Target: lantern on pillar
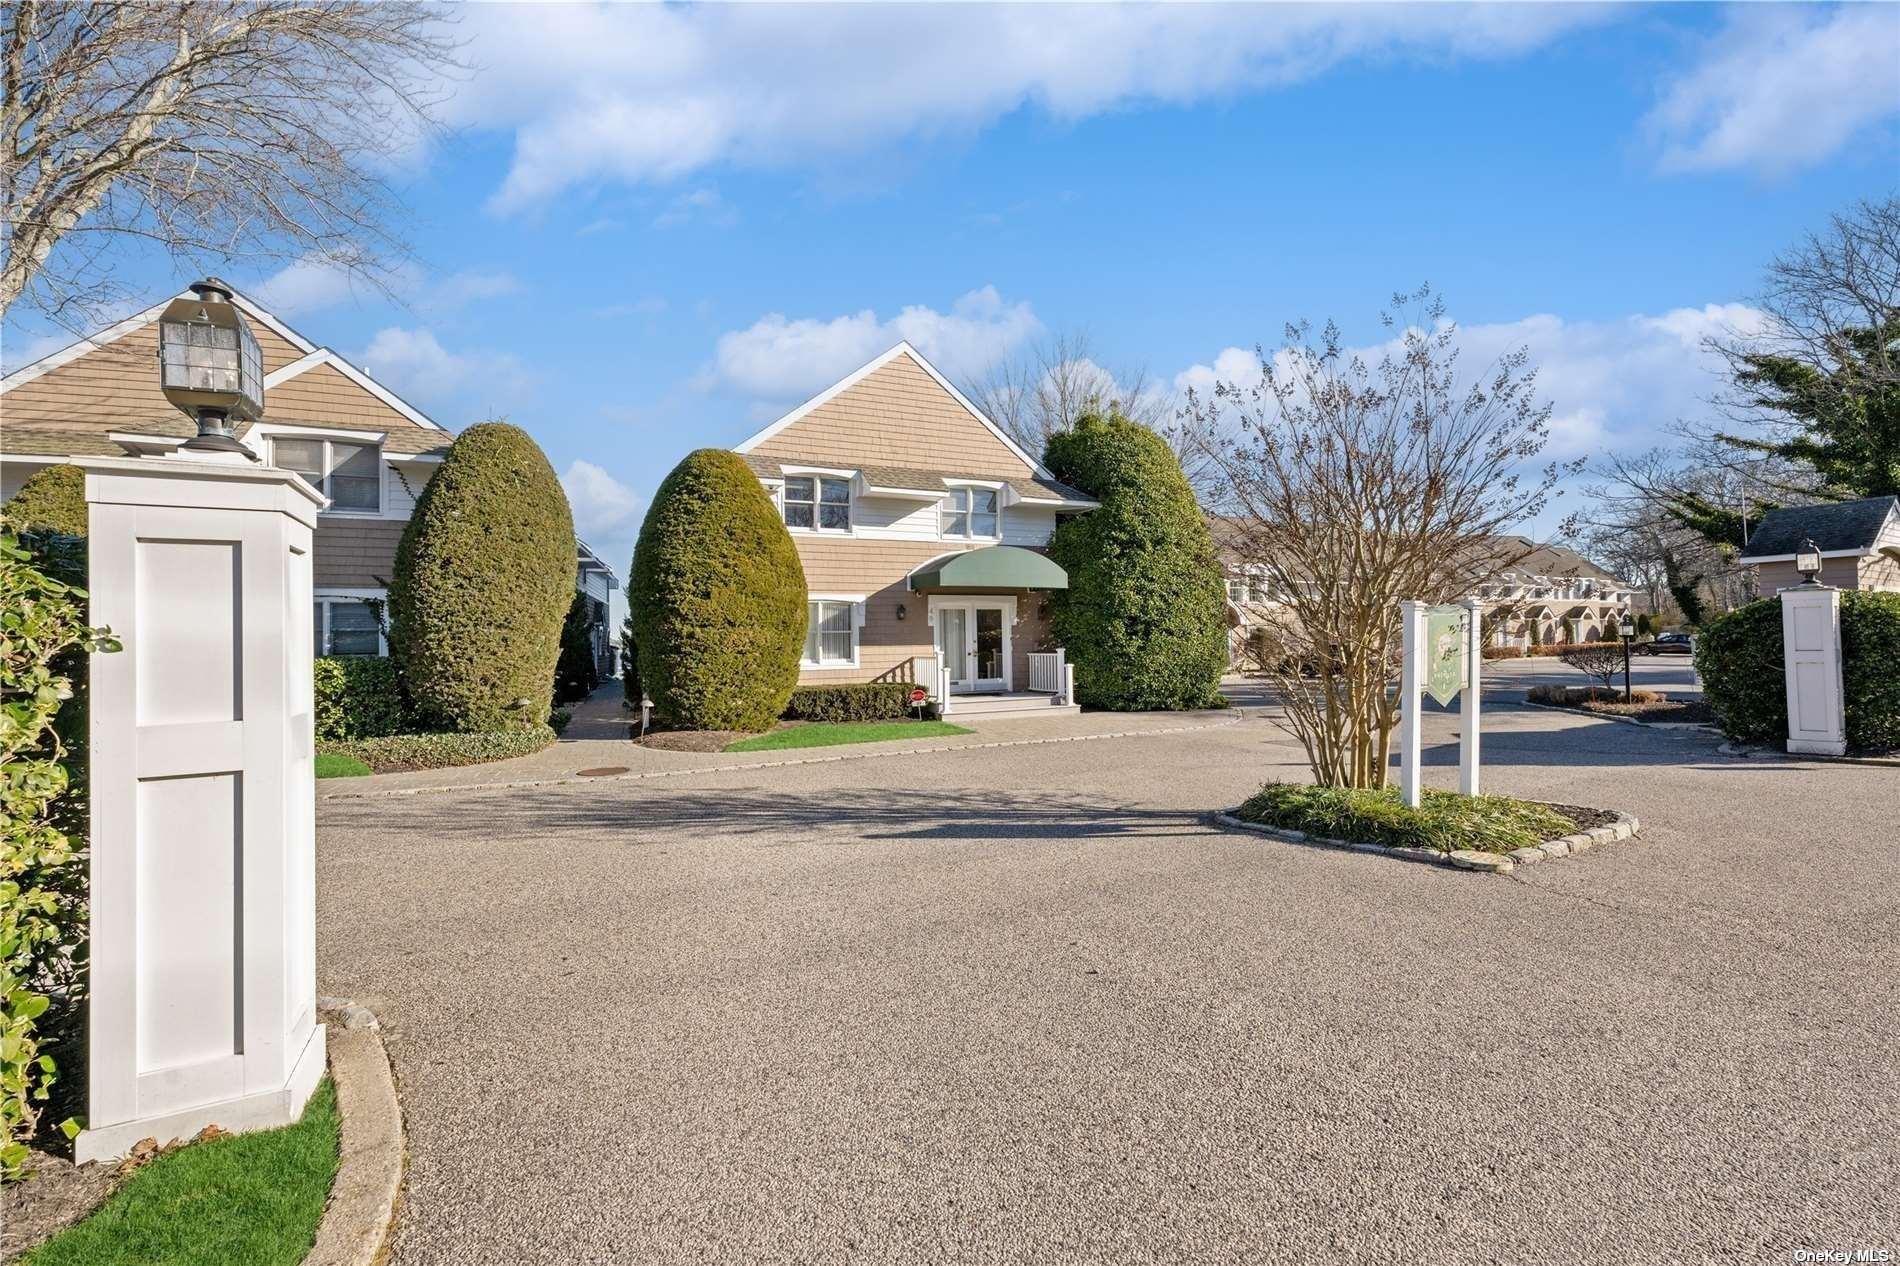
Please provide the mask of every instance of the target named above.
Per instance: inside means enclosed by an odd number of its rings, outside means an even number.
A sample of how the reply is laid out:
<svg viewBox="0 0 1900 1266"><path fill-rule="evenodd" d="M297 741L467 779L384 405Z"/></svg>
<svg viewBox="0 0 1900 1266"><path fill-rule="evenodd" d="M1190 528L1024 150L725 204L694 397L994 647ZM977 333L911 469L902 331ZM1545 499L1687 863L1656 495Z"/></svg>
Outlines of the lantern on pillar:
<svg viewBox="0 0 1900 1266"><path fill-rule="evenodd" d="M233 303L230 287L214 277L191 285L192 297L173 300L159 318L160 387L168 400L197 423L198 434L182 447L201 451L232 452L255 457L236 437L234 423L259 419L265 400L260 349L241 311Z"/></svg>

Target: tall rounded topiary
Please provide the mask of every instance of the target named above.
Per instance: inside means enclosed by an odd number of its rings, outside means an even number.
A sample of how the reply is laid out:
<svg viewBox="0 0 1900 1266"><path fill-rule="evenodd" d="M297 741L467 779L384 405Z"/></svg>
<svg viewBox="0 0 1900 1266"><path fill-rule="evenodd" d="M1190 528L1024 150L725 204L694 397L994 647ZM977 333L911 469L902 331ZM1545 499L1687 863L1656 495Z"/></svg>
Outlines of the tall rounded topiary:
<svg viewBox="0 0 1900 1266"><path fill-rule="evenodd" d="M18 530L49 532L68 536L85 537L88 532L88 508L85 495L85 473L80 467L63 463L45 467L28 478L4 507Z"/></svg>
<svg viewBox="0 0 1900 1266"><path fill-rule="evenodd" d="M754 731L769 728L783 713L797 680L807 616L806 580L794 544L757 476L736 453L703 448L687 455L662 482L643 521L630 571L628 602L639 677L661 725L673 728Z"/></svg>
<svg viewBox="0 0 1900 1266"><path fill-rule="evenodd" d="M576 546L569 505L552 468L536 444L520 428L491 421L463 431L424 490L400 541L389 597L391 651L423 720L453 731L473 733L531 729L547 721L563 623L575 590Z"/></svg>
<svg viewBox="0 0 1900 1266"><path fill-rule="evenodd" d="M1100 507L1059 524L1049 554L1068 572L1070 587L1053 602L1053 632L1075 665L1077 700L1088 706L1121 710L1194 708L1220 705L1219 682L1228 660L1223 578L1206 520L1172 450L1157 433L1117 413L1088 413L1049 440L1044 461L1054 476L1099 500Z"/></svg>

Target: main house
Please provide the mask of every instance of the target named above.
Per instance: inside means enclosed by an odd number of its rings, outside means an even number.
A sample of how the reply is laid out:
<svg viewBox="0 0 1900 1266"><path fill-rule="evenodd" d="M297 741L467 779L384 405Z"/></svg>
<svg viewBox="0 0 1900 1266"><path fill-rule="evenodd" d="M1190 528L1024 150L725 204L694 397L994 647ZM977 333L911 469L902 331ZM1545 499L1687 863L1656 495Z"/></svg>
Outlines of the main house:
<svg viewBox="0 0 1900 1266"><path fill-rule="evenodd" d="M1060 482L978 409L909 343L900 343L736 447L771 495L795 543L808 582L809 612L800 683L908 681L948 695L952 709L966 713L1069 708L1062 651L1049 636L1048 593L1067 587L1067 576L1045 553L1059 517L1095 509L1097 502Z"/></svg>
<svg viewBox="0 0 1900 1266"><path fill-rule="evenodd" d="M372 601L383 599L404 525L453 438L446 429L331 349L316 345L254 302L234 292L231 299L250 322L264 364L265 417L240 429L240 437L265 462L300 473L329 499L313 538L314 644L323 655L382 655L387 650ZM0 500L10 499L36 470L77 457L162 454L196 434L196 427L160 392L157 320L174 295L133 316L0 379ZM617 583L611 569L582 544L575 583L596 611L596 656L606 662L611 644L607 621L608 595Z"/></svg>

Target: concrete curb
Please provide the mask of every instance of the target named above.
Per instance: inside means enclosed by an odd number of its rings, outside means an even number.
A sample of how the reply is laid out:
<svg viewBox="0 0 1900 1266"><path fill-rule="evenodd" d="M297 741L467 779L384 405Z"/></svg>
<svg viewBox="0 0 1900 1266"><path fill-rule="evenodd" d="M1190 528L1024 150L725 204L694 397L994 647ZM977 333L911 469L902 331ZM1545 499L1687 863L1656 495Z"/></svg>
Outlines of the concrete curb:
<svg viewBox="0 0 1900 1266"><path fill-rule="evenodd" d="M1726 742L1717 748L1717 754L1745 759L1770 760L1799 763L1808 761L1888 768L1900 768L1900 755L1888 756L1849 755L1833 756L1816 753L1790 753L1761 745L1733 742Z"/></svg>
<svg viewBox="0 0 1900 1266"><path fill-rule="evenodd" d="M401 1193L405 1159L403 1119L392 1070L375 1017L365 1008L348 1003L326 1007L341 1000L321 999L320 1006L329 1020L329 1059L340 1119L340 1162L316 1241L303 1266L375 1266L384 1260Z"/></svg>
<svg viewBox="0 0 1900 1266"><path fill-rule="evenodd" d="M1255 833L1288 842L1396 858L1400 860L1477 873L1511 874L1516 866L1581 853L1600 844L1632 838L1640 828L1635 816L1620 812L1615 823L1513 851L1508 855L1461 849L1447 854L1430 849L1395 847L1314 836L1295 830L1272 827L1239 819L1233 809L1206 813L1205 818L1218 826Z"/></svg>
<svg viewBox="0 0 1900 1266"><path fill-rule="evenodd" d="M662 770L597 777L559 776L535 779L356 791L319 792L318 800L355 800L468 791L485 791L585 784L593 785L860 760L925 755L949 752L1084 742L1183 733L1238 724L1244 717L1243 709L1235 708L1220 719L1200 724L1105 733L943 745L878 752L848 752L834 755Z"/></svg>

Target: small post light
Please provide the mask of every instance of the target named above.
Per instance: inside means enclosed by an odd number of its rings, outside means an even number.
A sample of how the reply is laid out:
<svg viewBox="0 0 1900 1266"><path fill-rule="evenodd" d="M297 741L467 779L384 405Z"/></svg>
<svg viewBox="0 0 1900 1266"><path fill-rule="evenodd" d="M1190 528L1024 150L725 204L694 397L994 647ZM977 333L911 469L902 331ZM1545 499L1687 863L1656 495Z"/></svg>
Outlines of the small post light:
<svg viewBox="0 0 1900 1266"><path fill-rule="evenodd" d="M1625 690L1625 704L1633 701L1631 681L1631 642L1635 632L1635 625L1629 612L1626 608L1620 613L1618 631L1623 643Z"/></svg>
<svg viewBox="0 0 1900 1266"><path fill-rule="evenodd" d="M190 450L237 453L255 459L255 454L237 439L232 424L262 417L264 400L263 374L259 347L242 313L233 305L231 287L214 277L191 285L193 297L174 300L159 317L159 352L161 389L168 400L198 424L198 434L182 446Z"/></svg>
<svg viewBox="0 0 1900 1266"><path fill-rule="evenodd" d="M1820 547L1809 537L1803 543L1796 555L1796 569L1804 578L1803 584L1813 585L1818 584L1818 576L1822 569L1822 561Z"/></svg>

